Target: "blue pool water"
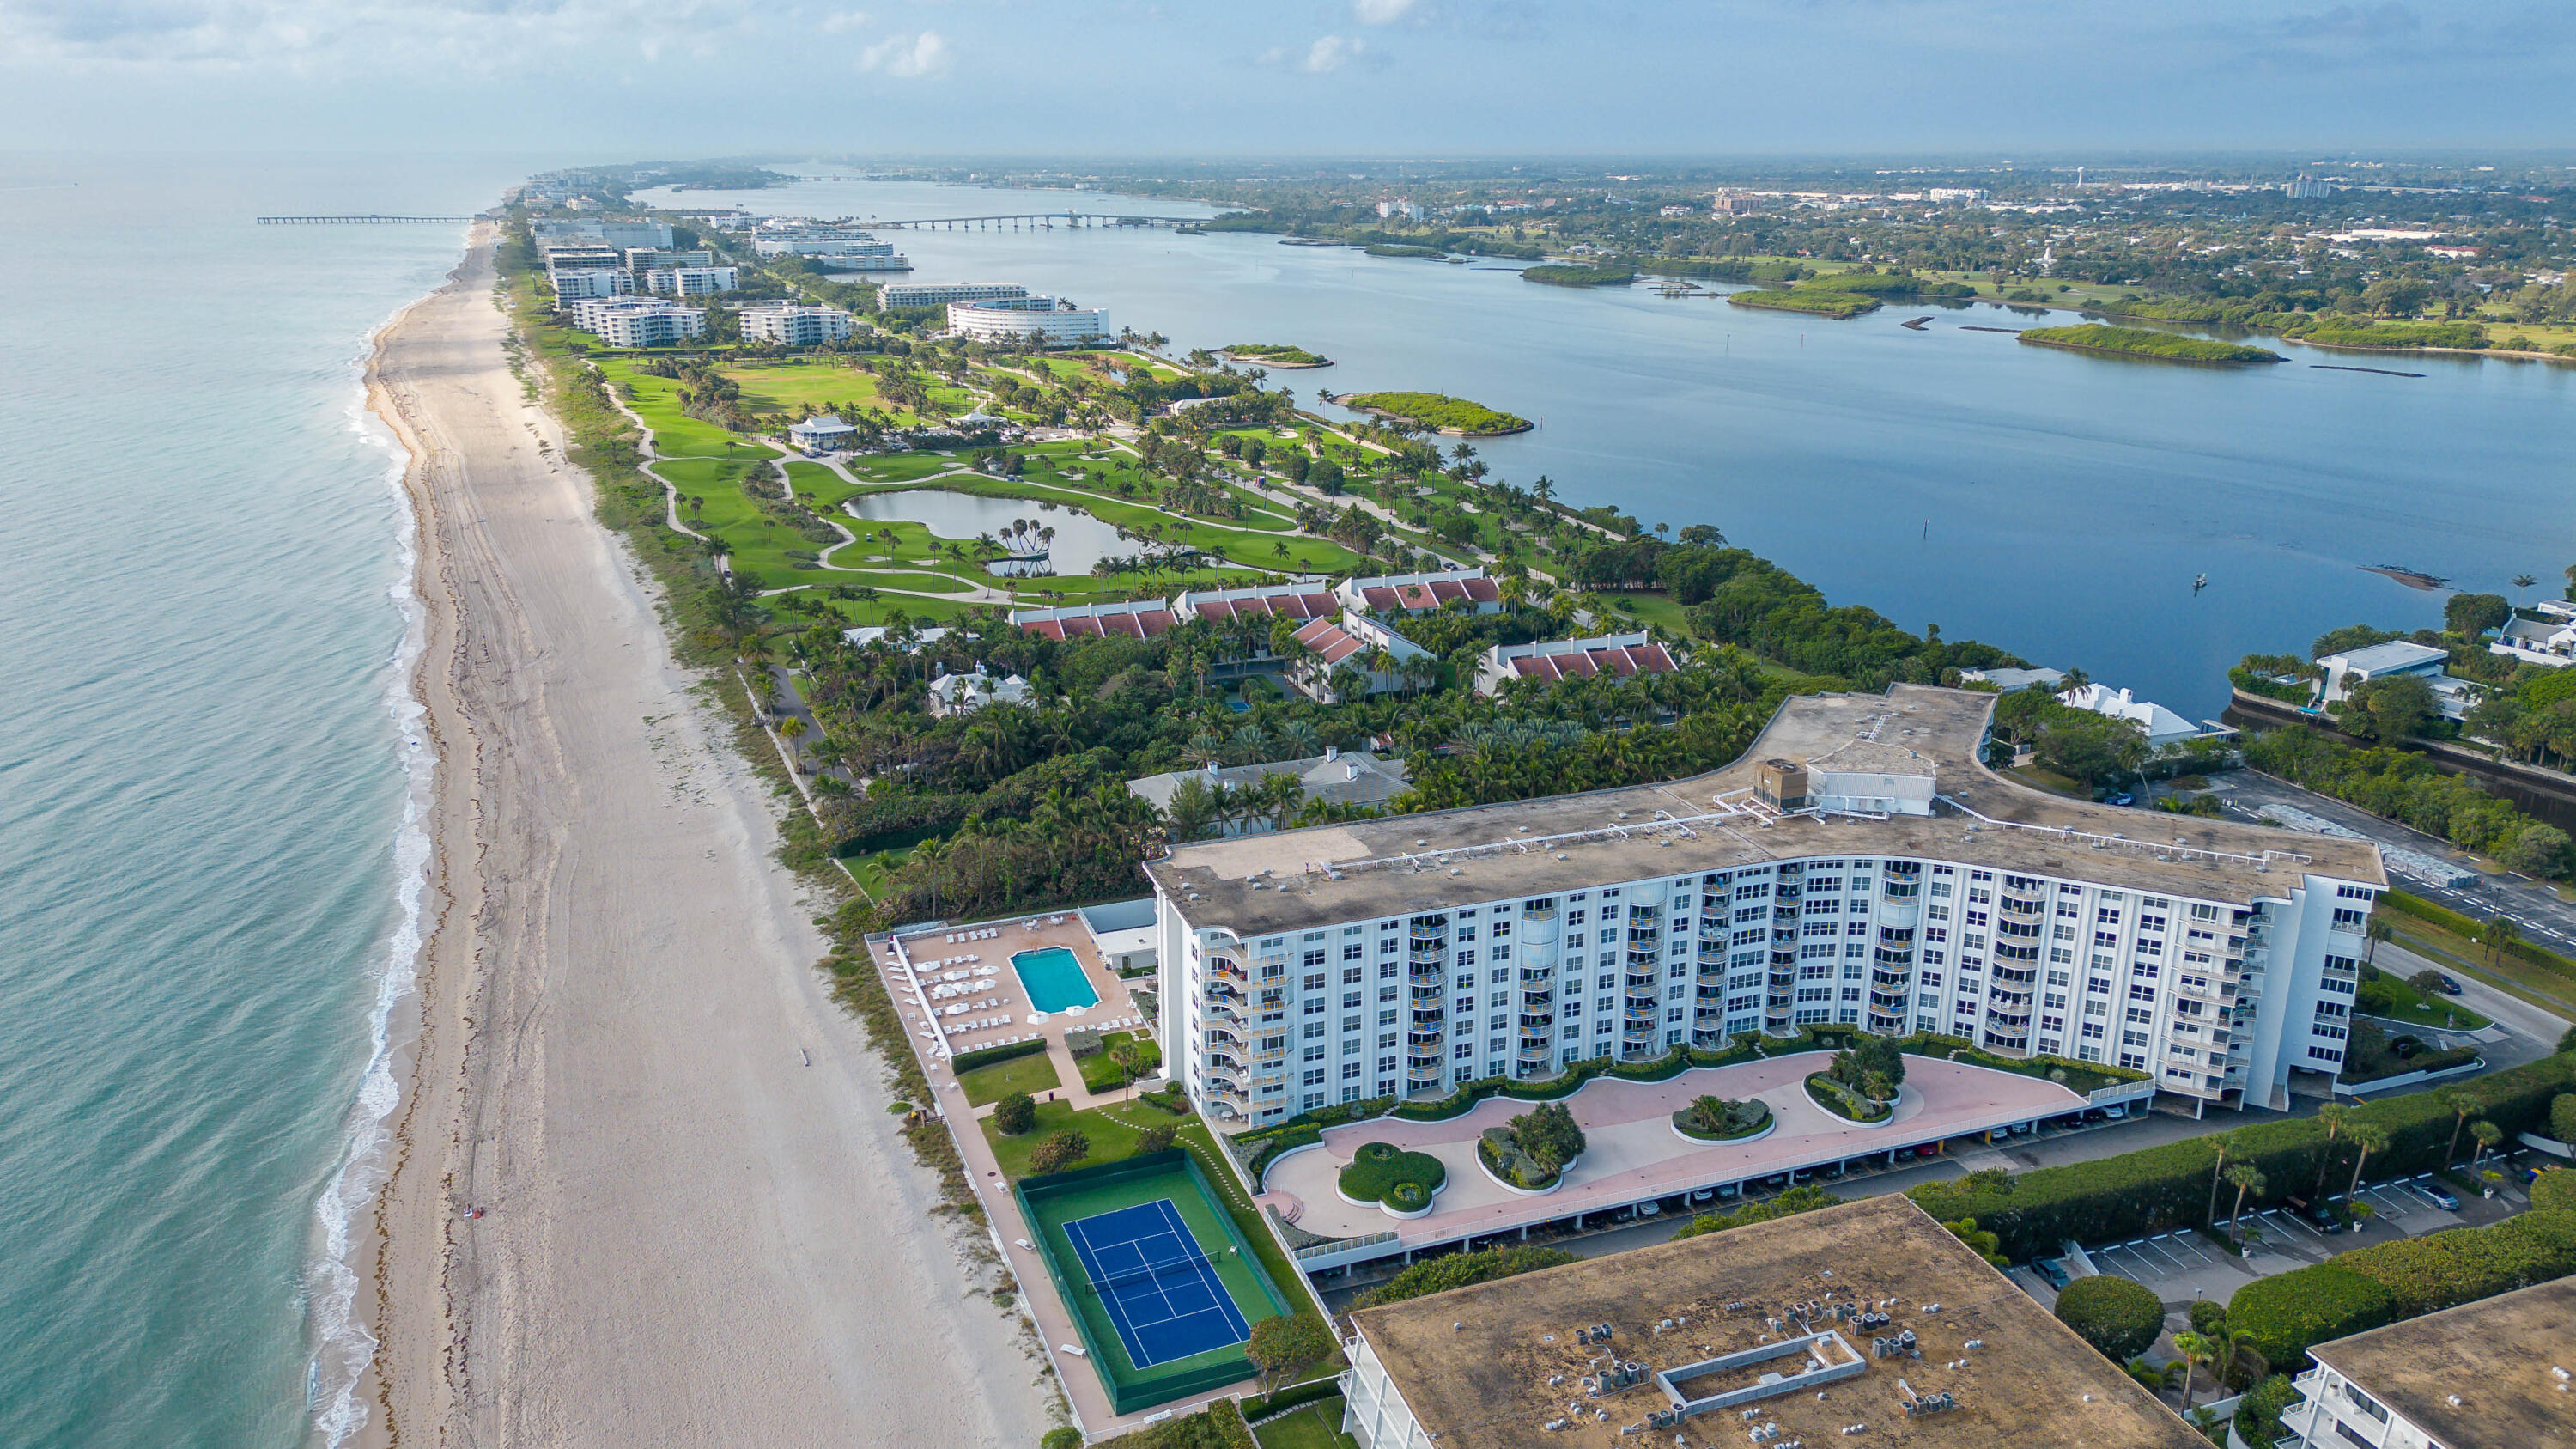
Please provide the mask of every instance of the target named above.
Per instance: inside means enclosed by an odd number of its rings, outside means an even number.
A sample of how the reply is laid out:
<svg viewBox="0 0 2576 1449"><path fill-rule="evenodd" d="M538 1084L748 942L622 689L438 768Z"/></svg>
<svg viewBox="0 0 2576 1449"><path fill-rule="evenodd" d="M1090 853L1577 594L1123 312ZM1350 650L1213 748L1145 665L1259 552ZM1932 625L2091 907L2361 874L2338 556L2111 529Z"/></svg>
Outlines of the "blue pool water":
<svg viewBox="0 0 2576 1449"><path fill-rule="evenodd" d="M1035 1010L1053 1014L1071 1007L1088 1007L1098 1004L1098 997L1073 952L1063 946L1013 954L1012 966L1026 991Z"/></svg>

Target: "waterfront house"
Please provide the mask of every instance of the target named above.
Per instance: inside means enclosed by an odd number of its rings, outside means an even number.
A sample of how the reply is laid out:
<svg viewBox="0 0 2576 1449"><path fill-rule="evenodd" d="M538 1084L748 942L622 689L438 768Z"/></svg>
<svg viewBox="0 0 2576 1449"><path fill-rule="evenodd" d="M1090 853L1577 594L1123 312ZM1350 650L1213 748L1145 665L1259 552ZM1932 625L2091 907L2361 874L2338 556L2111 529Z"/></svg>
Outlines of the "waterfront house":
<svg viewBox="0 0 2576 1449"><path fill-rule="evenodd" d="M2138 724L2151 750L2158 750L2199 737L2207 731L2163 705L2137 699L2129 688L2114 690L2105 685L2089 683L2056 695L2061 704Z"/></svg>
<svg viewBox="0 0 2576 1449"><path fill-rule="evenodd" d="M2431 688L2442 717L2455 721L2462 720L2484 695L2475 683L2447 675L2448 654L2444 649L2403 641L2390 642L2318 657L2315 662L2323 672L2324 685L2319 704L2339 703L2349 698L2355 688L2374 679L2398 676L2419 677Z"/></svg>
<svg viewBox="0 0 2576 1449"><path fill-rule="evenodd" d="M2537 606L2538 619L2518 614L2503 626L2498 638L2488 646L2490 653L2549 667L2563 667L2576 661L2576 604L2546 600Z"/></svg>
<svg viewBox="0 0 2576 1449"><path fill-rule="evenodd" d="M997 681L979 666L972 672L964 674L943 674L932 680L927 687L927 709L934 718L945 718L970 713L992 703L1025 704L1029 699L1029 685L1025 678L1015 673Z"/></svg>

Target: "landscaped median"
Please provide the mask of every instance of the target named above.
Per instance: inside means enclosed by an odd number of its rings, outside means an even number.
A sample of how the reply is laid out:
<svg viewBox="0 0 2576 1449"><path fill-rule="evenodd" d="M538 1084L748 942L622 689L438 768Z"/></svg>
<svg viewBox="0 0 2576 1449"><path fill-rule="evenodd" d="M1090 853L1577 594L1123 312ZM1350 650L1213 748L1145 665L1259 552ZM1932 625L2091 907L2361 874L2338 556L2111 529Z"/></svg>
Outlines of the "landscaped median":
<svg viewBox="0 0 2576 1449"><path fill-rule="evenodd" d="M1828 1073L1818 1072L1805 1078L1805 1088L1811 1101L1842 1119L1861 1125L1876 1125L1888 1121L1893 1115L1894 1098L1882 1099L1872 1098L1835 1080Z"/></svg>
<svg viewBox="0 0 2576 1449"><path fill-rule="evenodd" d="M1739 1101L1704 1094L1684 1108L1670 1115L1675 1134L1694 1142L1728 1142L1749 1141L1768 1134L1776 1123L1769 1105L1757 1099Z"/></svg>

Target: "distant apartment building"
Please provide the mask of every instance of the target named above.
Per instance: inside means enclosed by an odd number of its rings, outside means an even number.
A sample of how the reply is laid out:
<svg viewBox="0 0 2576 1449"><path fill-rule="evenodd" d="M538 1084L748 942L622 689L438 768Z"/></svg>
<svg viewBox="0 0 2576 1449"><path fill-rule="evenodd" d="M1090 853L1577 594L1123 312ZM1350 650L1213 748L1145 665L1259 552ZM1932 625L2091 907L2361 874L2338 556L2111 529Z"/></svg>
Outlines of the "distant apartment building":
<svg viewBox="0 0 2576 1449"><path fill-rule="evenodd" d="M559 310L581 300L631 296L635 290L633 274L621 269L596 269L553 272L550 277Z"/></svg>
<svg viewBox="0 0 2576 1449"><path fill-rule="evenodd" d="M1417 685L1426 660L1429 674L1436 675L1436 661L1430 653L1365 613L1344 612L1340 617L1310 620L1291 636L1304 650L1289 673L1293 683L1310 698L1327 705L1342 703L1349 698L1397 692Z"/></svg>
<svg viewBox="0 0 2576 1449"><path fill-rule="evenodd" d="M620 249L603 245L584 245L564 244L544 246L539 249L540 262L550 275L579 270L612 270L625 268L624 254Z"/></svg>
<svg viewBox="0 0 2576 1449"><path fill-rule="evenodd" d="M710 267L716 265L713 253L706 249L627 248L624 253L625 267L639 274L660 270Z"/></svg>
<svg viewBox="0 0 2576 1449"><path fill-rule="evenodd" d="M1929 202L1935 205L1975 205L1985 203L1990 197L1989 190L1982 188L1948 187L1934 187L1927 190L1926 195Z"/></svg>
<svg viewBox="0 0 2576 1449"><path fill-rule="evenodd" d="M887 285L880 290L880 305L889 309L922 307L967 302L979 302L1024 299L1030 295L1023 285L1013 284L928 283L902 283Z"/></svg>
<svg viewBox="0 0 2576 1449"><path fill-rule="evenodd" d="M670 248L675 241L669 224L655 221L584 219L540 220L532 224L533 239L540 243L551 241L586 241L619 248L634 247Z"/></svg>
<svg viewBox="0 0 2576 1449"><path fill-rule="evenodd" d="M2331 196L2336 189L2332 184L2316 179L2304 172L2282 186L2284 192L2289 199L2321 199Z"/></svg>
<svg viewBox="0 0 2576 1449"><path fill-rule="evenodd" d="M1506 683L1517 680L1551 683L1562 679L1608 675L1622 678L1637 674L1670 672L1678 667L1670 653L1643 631L1625 634L1494 646L1481 655L1475 689L1480 695L1496 696Z"/></svg>
<svg viewBox="0 0 2576 1449"><path fill-rule="evenodd" d="M732 266L695 266L650 271L643 274L649 291L657 294L683 296L708 295L736 290L739 286L739 269Z"/></svg>
<svg viewBox="0 0 2576 1449"><path fill-rule="evenodd" d="M860 231L812 231L778 235L759 235L753 239L754 250L759 256L810 255L890 256L894 253L892 244L878 240L872 233Z"/></svg>
<svg viewBox="0 0 2576 1449"><path fill-rule="evenodd" d="M959 335L979 341L1032 340L1047 344L1087 342L1111 336L1106 313L1104 309L1084 309L1052 297L1034 296L1024 298L950 302L947 307L948 328Z"/></svg>
<svg viewBox="0 0 2576 1449"><path fill-rule="evenodd" d="M2059 1056L2146 1072L2174 1105L2288 1108L2292 1072L2341 1072L2371 907L2388 880L2373 845L2227 821L2161 815L2149 840L2138 813L2045 794L1994 773L1981 760L1995 695L1899 684L1886 693L1803 696L1786 701L1743 758L1686 780L1276 833L1250 851L1240 842L1183 843L1144 867L1157 893L1161 1046L1174 1078L1210 1116L1261 1125L1332 1103L1446 1091L1480 1078L1552 1079L1582 1061L1650 1061L1682 1044L1721 1048L1733 1037L1835 1022L1882 1036L1949 1033L2008 1057Z"/></svg>
<svg viewBox="0 0 2576 1449"><path fill-rule="evenodd" d="M1382 219L1401 219L1420 222L1424 215L1424 209L1416 202L1409 199L1381 199L1376 204L1376 214Z"/></svg>
<svg viewBox="0 0 2576 1449"><path fill-rule="evenodd" d="M1128 791L1163 811L1169 808L1174 794L1189 780L1240 791L1278 776L1296 777L1300 786L1300 802L1319 799L1338 805L1380 807L1408 788L1407 765L1400 759L1382 759L1366 751L1345 752L1329 746L1323 756L1228 767L1212 765L1196 770L1178 771L1127 781ZM1217 828L1228 838L1275 828L1270 818L1249 812L1224 818Z"/></svg>
<svg viewBox="0 0 2576 1449"><path fill-rule="evenodd" d="M852 319L848 311L829 307L783 303L746 307L738 314L744 340L770 342L790 346L808 346L846 340L852 334Z"/></svg>
<svg viewBox="0 0 2576 1449"><path fill-rule="evenodd" d="M642 347L665 346L702 337L705 332L705 311L642 298L621 297L578 301L570 308L576 328L596 334L605 344L616 347Z"/></svg>

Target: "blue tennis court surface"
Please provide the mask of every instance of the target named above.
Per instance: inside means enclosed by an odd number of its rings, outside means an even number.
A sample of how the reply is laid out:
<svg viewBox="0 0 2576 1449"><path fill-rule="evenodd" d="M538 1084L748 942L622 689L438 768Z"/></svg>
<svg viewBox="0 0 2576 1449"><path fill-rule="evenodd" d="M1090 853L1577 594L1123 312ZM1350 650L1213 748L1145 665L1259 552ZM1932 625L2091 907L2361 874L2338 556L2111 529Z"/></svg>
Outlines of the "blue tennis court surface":
<svg viewBox="0 0 2576 1449"><path fill-rule="evenodd" d="M1135 1367L1140 1369L1248 1341L1250 1328L1169 1198L1066 1222L1063 1229Z"/></svg>

